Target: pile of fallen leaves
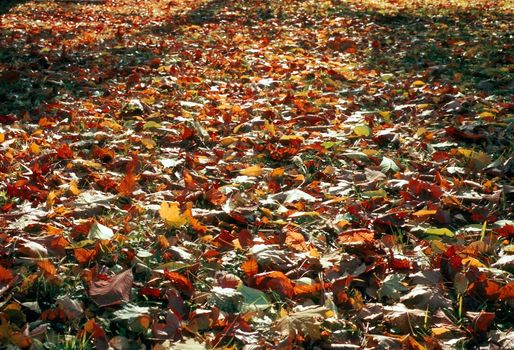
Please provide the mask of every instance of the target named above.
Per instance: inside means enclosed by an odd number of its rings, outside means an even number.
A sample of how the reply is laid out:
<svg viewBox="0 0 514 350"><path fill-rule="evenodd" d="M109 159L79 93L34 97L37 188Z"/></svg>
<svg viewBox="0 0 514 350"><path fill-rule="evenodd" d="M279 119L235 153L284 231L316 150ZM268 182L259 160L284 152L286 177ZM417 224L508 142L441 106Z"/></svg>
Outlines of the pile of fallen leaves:
<svg viewBox="0 0 514 350"><path fill-rule="evenodd" d="M514 93L513 14L510 1L236 0L189 1L141 0L70 1L36 0L4 3L0 18L0 342L11 348L52 349L267 349L415 349L472 348L489 344L492 349L514 348L514 205Z"/></svg>

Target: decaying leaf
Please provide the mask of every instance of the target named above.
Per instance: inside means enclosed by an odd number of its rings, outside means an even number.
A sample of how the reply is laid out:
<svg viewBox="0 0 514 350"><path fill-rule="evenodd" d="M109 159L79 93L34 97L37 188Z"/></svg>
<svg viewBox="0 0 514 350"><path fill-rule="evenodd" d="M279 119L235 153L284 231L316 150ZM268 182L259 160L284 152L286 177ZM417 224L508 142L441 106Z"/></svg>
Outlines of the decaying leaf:
<svg viewBox="0 0 514 350"><path fill-rule="evenodd" d="M98 280L92 281L89 287L89 294L92 300L100 307L115 305L130 301L130 293L133 281L133 275L131 270L129 269L117 275L113 276L106 280Z"/></svg>

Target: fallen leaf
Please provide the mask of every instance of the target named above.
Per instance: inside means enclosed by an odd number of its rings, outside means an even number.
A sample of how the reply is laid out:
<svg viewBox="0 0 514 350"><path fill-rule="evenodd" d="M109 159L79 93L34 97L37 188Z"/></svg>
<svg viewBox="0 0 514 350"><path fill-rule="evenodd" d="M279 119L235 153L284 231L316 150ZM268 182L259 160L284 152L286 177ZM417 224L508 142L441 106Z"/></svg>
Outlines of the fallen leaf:
<svg viewBox="0 0 514 350"><path fill-rule="evenodd" d="M131 269L129 269L106 280L100 280L92 281L89 288L89 294L91 298L99 307L103 307L121 304L121 303L130 301L130 293L133 281L133 275Z"/></svg>
<svg viewBox="0 0 514 350"><path fill-rule="evenodd" d="M186 215L182 214L180 211L178 202L162 202L160 208L159 213L161 217L165 222L169 226L175 228L179 228L187 223L187 219Z"/></svg>

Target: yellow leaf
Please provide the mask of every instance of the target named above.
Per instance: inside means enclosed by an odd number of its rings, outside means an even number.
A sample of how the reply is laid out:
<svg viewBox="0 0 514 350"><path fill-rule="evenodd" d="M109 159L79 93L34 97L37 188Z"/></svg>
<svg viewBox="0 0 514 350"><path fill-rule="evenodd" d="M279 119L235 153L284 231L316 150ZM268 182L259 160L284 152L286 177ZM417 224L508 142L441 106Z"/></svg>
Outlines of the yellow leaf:
<svg viewBox="0 0 514 350"><path fill-rule="evenodd" d="M370 135L371 133L371 132L370 128L366 125L358 125L353 128L354 135L355 134L358 136L362 136L366 137Z"/></svg>
<svg viewBox="0 0 514 350"><path fill-rule="evenodd" d="M412 86L417 87L421 87L425 85L425 82L424 82L420 80L417 80L413 82L412 85Z"/></svg>
<svg viewBox="0 0 514 350"><path fill-rule="evenodd" d="M5 140L5 135L2 133L0 133L0 143L4 142Z"/></svg>
<svg viewBox="0 0 514 350"><path fill-rule="evenodd" d="M261 175L263 171L262 167L259 165L255 165L247 168L243 169L239 171L241 175L250 176L254 176L256 177Z"/></svg>
<svg viewBox="0 0 514 350"><path fill-rule="evenodd" d="M370 149L363 149L362 152L363 153L367 156L369 157L370 156L374 156L378 154L379 152L378 150Z"/></svg>
<svg viewBox="0 0 514 350"><path fill-rule="evenodd" d="M320 258L321 254L320 253L315 247L311 246L309 252L310 257L315 258Z"/></svg>
<svg viewBox="0 0 514 350"><path fill-rule="evenodd" d="M425 233L428 234L442 236L453 237L455 234L450 230L446 228L429 228L425 230Z"/></svg>
<svg viewBox="0 0 514 350"><path fill-rule="evenodd" d="M412 214L412 215L420 217L422 216L426 216L433 215L437 213L437 210L427 210L423 209L425 210L420 210Z"/></svg>
<svg viewBox="0 0 514 350"><path fill-rule="evenodd" d="M159 213L162 219L165 221L166 225L176 228L183 226L187 223L187 219L185 215L181 214L178 202L162 202L160 208Z"/></svg>

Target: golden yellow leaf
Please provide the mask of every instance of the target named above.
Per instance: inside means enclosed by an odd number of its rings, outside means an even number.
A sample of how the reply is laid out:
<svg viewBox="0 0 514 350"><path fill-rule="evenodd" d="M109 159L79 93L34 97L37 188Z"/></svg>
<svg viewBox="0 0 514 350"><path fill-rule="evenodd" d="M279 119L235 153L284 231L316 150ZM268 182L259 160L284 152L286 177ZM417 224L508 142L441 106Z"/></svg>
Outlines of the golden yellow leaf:
<svg viewBox="0 0 514 350"><path fill-rule="evenodd" d="M450 332L451 331L447 328L443 327L435 327L433 328L432 329L432 335L435 337L442 336Z"/></svg>
<svg viewBox="0 0 514 350"><path fill-rule="evenodd" d="M40 147L35 143L31 143L30 148L30 152L36 155L40 153Z"/></svg>
<svg viewBox="0 0 514 350"><path fill-rule="evenodd" d="M160 208L159 213L162 219L165 221L166 225L176 228L183 226L187 223L187 217L180 212L179 205L177 202L162 202Z"/></svg>
<svg viewBox="0 0 514 350"><path fill-rule="evenodd" d="M420 80L417 80L413 82L412 85L412 86L417 87L421 87L425 85L425 82L424 82Z"/></svg>
<svg viewBox="0 0 514 350"><path fill-rule="evenodd" d="M270 174L271 178L279 178L283 177L283 176L285 172L285 168L281 167L279 168L273 169Z"/></svg>
<svg viewBox="0 0 514 350"><path fill-rule="evenodd" d="M493 118L496 116L493 113L486 111L481 113L478 115L482 118Z"/></svg>
<svg viewBox="0 0 514 350"><path fill-rule="evenodd" d="M47 197L47 201L46 199L47 205L51 207L55 202L55 200L57 196L55 192L54 191L50 191Z"/></svg>
<svg viewBox="0 0 514 350"><path fill-rule="evenodd" d="M69 185L70 186L69 188L70 192L74 195L79 195L81 192L76 181L74 180L72 180Z"/></svg>
<svg viewBox="0 0 514 350"><path fill-rule="evenodd" d="M465 265L477 267L487 267L477 259L475 258L470 257L462 259L462 264Z"/></svg>
<svg viewBox="0 0 514 350"><path fill-rule="evenodd" d="M0 133L0 143L4 142L5 140L5 135L2 133Z"/></svg>
<svg viewBox="0 0 514 350"><path fill-rule="evenodd" d="M250 176L259 176L262 174L263 170L261 166L259 165L256 165L243 169L239 171L241 175Z"/></svg>

